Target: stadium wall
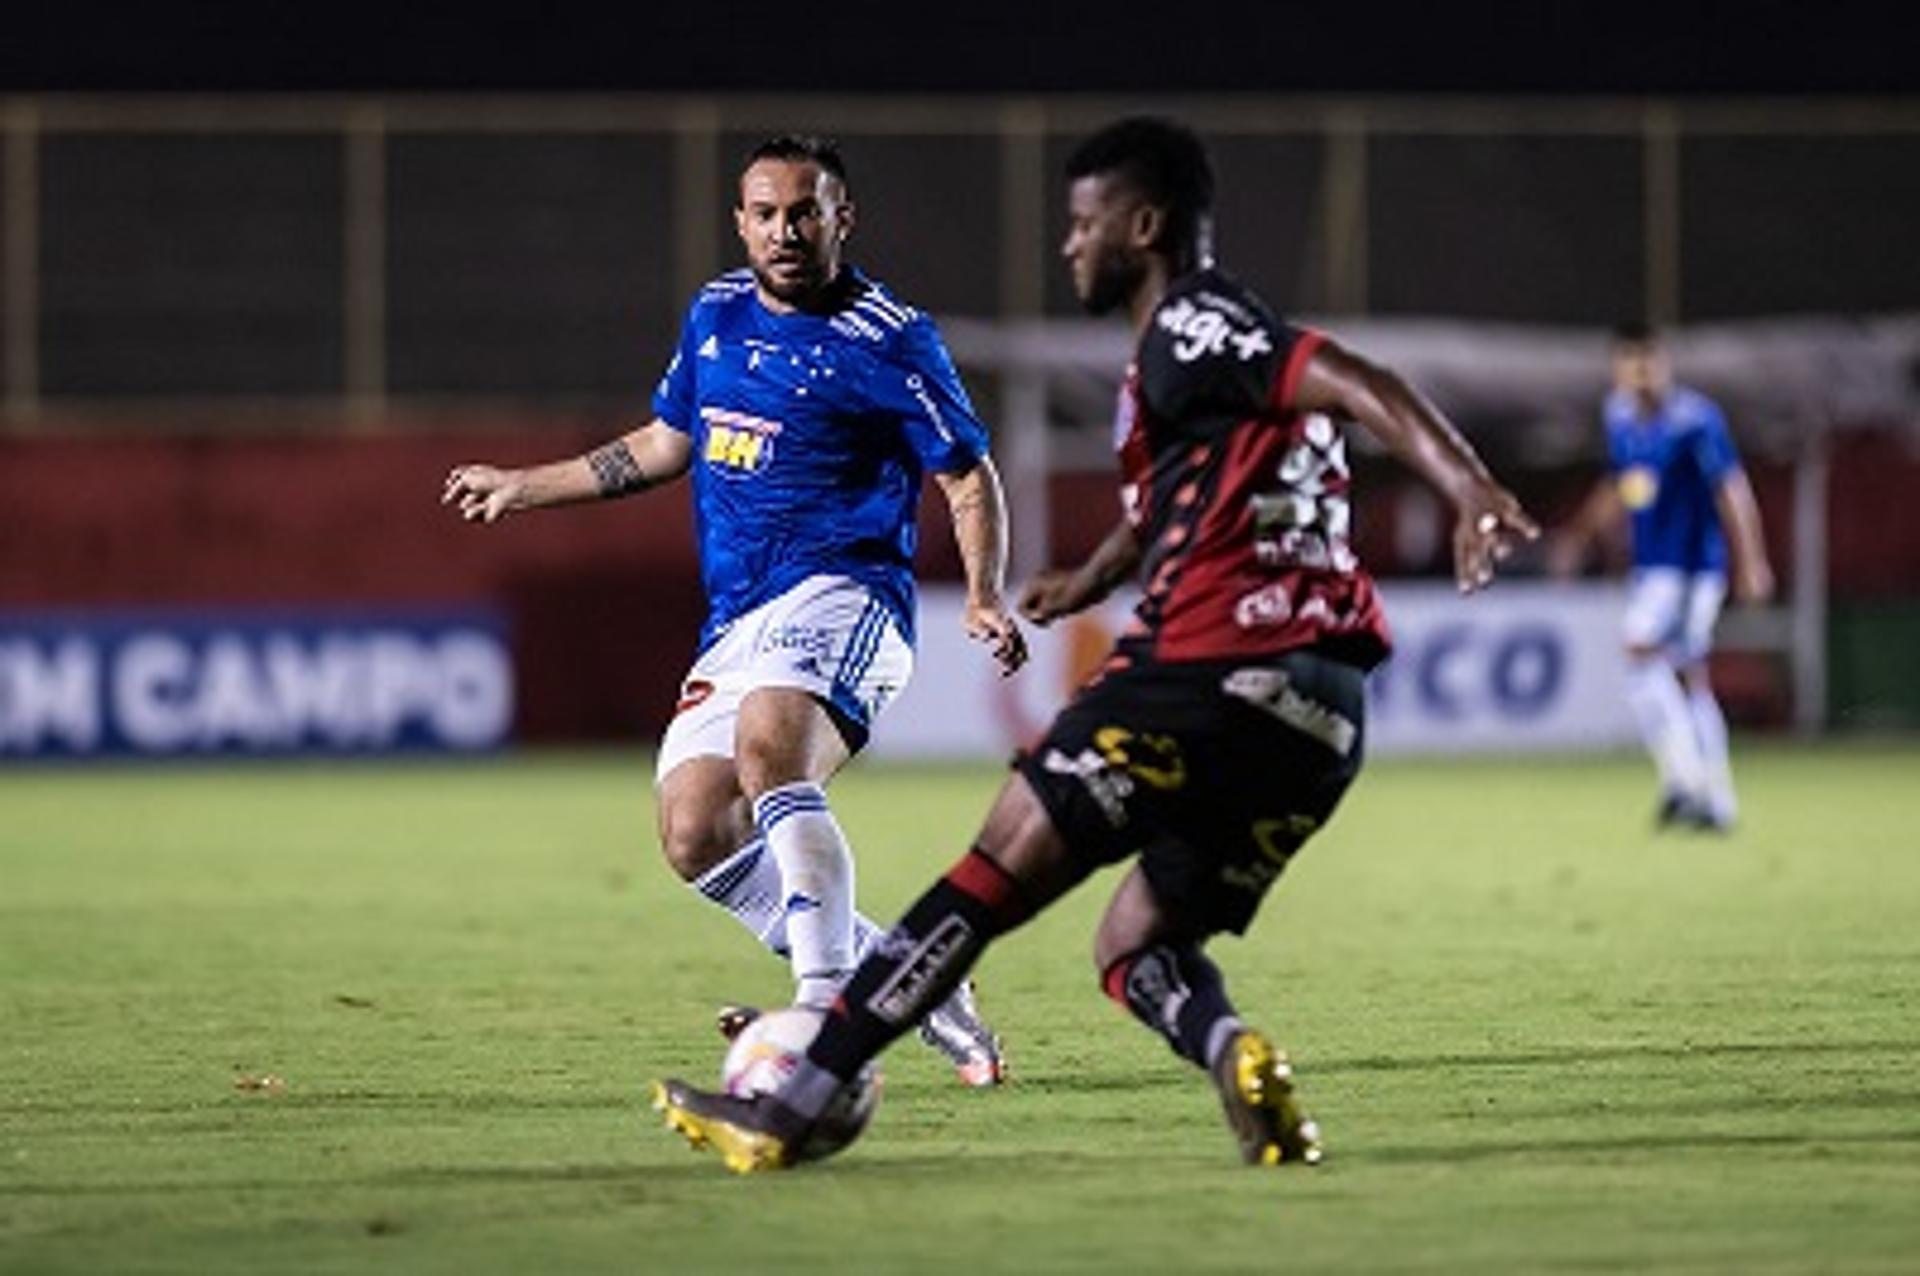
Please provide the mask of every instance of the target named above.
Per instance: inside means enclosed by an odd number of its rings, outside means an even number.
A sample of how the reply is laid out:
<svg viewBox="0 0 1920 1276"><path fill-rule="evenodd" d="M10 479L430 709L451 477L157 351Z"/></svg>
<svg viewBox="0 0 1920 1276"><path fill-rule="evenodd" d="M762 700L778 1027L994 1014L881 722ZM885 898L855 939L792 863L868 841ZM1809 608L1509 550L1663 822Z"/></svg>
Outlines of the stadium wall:
<svg viewBox="0 0 1920 1276"><path fill-rule="evenodd" d="M608 427L568 420L368 433L106 435L82 428L0 439L0 616L57 611L125 619L130 610L185 612L261 608L485 608L502 618L513 652L516 739L539 741L650 739L668 717L703 609L685 491L676 487L617 505L518 518L496 528L465 527L436 501L449 467L475 457L520 464L581 450L606 437ZM1920 461L1889 441L1868 435L1835 450L1832 551L1836 623L1847 627L1835 655L1843 723L1856 701L1872 709L1888 668L1907 667L1883 649L1911 626L1874 623L1883 614L1907 617L1920 588L1920 520L1904 517L1905 494L1920 486ZM1064 474L1054 478L1054 554L1082 553L1111 524L1114 497L1105 476ZM1735 663L1724 669L1739 717L1751 722L1777 718L1777 680ZM922 515L922 569L932 581L957 579L957 560L936 499ZM1394 563L1393 501L1379 499L1362 548L1371 562ZM1789 524L1785 478L1762 465L1756 475L1775 541Z"/></svg>

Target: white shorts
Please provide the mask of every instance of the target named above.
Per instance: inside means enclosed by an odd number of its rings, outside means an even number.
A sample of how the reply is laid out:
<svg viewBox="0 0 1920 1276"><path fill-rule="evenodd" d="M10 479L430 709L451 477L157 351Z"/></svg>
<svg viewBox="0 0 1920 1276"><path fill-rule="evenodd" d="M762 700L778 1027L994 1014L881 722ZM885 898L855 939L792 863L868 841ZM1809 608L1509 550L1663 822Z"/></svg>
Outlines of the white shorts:
<svg viewBox="0 0 1920 1276"><path fill-rule="evenodd" d="M738 709L749 692L766 686L802 689L830 705L857 732L856 750L882 708L908 684L913 668L913 653L884 605L867 586L843 576L815 576L735 620L699 658L683 682L677 710L660 744L655 777L663 777L682 761L701 756L734 757Z"/></svg>
<svg viewBox="0 0 1920 1276"><path fill-rule="evenodd" d="M1627 605L1623 623L1623 636L1627 646L1657 647L1678 664L1692 664L1704 660L1710 651L1713 629L1726 595L1727 585L1724 575L1717 572L1688 572L1678 568L1657 567L1637 569L1630 579Z"/></svg>

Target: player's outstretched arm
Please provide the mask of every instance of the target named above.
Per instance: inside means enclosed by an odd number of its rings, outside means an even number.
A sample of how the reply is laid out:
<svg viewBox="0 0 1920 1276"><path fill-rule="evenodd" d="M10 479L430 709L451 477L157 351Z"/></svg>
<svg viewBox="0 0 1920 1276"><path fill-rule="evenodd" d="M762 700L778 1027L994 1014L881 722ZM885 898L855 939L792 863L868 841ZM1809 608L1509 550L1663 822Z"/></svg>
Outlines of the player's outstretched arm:
<svg viewBox="0 0 1920 1276"><path fill-rule="evenodd" d="M1734 468L1725 475L1715 490L1716 505L1732 556L1734 597L1742 603L1765 603L1773 597L1775 587L1774 576L1767 556L1758 506L1744 469Z"/></svg>
<svg viewBox="0 0 1920 1276"><path fill-rule="evenodd" d="M1019 605L1022 616L1043 627L1059 617L1075 613L1104 599L1122 582L1132 577L1140 562L1141 550L1136 532L1128 520L1122 518L1081 566L1070 570L1051 569L1037 574L1024 589Z"/></svg>
<svg viewBox="0 0 1920 1276"><path fill-rule="evenodd" d="M948 503L966 580L967 599L964 623L969 636L988 645L1003 674L1011 674L1025 663L1028 654L1024 637L1003 599L1008 538L1005 499L996 469L989 457L982 456L971 468L954 473L935 472L935 478Z"/></svg>
<svg viewBox="0 0 1920 1276"><path fill-rule="evenodd" d="M508 469L482 464L456 465L446 480L441 503L455 506L463 519L493 524L510 512L624 496L683 475L691 461L691 437L657 420L582 455L553 463L519 469Z"/></svg>
<svg viewBox="0 0 1920 1276"><path fill-rule="evenodd" d="M1490 583L1496 562L1508 555L1515 540L1535 540L1540 530L1510 491L1497 482L1465 439L1441 412L1396 374L1327 339L1315 348L1303 369L1292 406L1305 411L1324 411L1354 419L1449 498L1456 510L1454 549L1456 576L1461 589L1469 592Z"/></svg>

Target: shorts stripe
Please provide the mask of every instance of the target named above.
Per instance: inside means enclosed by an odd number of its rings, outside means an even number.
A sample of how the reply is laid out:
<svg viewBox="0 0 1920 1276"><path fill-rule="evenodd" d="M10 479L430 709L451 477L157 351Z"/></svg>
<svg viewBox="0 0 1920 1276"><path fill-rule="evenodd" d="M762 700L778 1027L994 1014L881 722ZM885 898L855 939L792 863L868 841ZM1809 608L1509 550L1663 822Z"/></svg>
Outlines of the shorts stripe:
<svg viewBox="0 0 1920 1276"><path fill-rule="evenodd" d="M851 668L860 657L860 651L873 621L873 604L869 599L849 633L832 681L837 688L850 685L858 679L849 676Z"/></svg>
<svg viewBox="0 0 1920 1276"><path fill-rule="evenodd" d="M858 687L870 667L885 631L886 619L885 609L870 598L851 632L833 681L835 686L852 690Z"/></svg>
<svg viewBox="0 0 1920 1276"><path fill-rule="evenodd" d="M886 638L890 621L886 609L875 601L873 605L873 623L858 668L858 677L855 683L864 682L882 643Z"/></svg>

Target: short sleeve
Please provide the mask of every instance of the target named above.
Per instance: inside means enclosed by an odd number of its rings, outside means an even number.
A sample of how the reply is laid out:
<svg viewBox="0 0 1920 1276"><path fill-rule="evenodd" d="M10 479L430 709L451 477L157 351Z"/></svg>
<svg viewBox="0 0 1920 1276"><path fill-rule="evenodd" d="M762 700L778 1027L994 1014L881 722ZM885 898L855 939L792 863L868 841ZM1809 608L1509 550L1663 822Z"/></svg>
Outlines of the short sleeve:
<svg viewBox="0 0 1920 1276"><path fill-rule="evenodd" d="M1699 470L1710 486L1717 487L1730 473L1739 468L1739 459L1724 417L1718 408L1709 404L1704 407L1699 425L1692 433L1690 443Z"/></svg>
<svg viewBox="0 0 1920 1276"><path fill-rule="evenodd" d="M892 357L878 373L875 391L883 405L900 416L910 446L928 468L938 472L967 471L989 452L987 429L979 419L936 326L924 317L915 319L901 335Z"/></svg>
<svg viewBox="0 0 1920 1276"><path fill-rule="evenodd" d="M696 323L699 311L697 301L683 321L680 337L673 356L657 384L652 397L653 412L656 417L675 429L685 433L691 433L697 416L695 350L697 342Z"/></svg>
<svg viewBox="0 0 1920 1276"><path fill-rule="evenodd" d="M1142 401L1156 419L1196 435L1209 436L1249 417L1291 411L1304 365L1323 338L1316 332L1295 327L1227 297L1202 292L1182 294L1164 303L1155 313L1141 342L1138 361Z"/></svg>

